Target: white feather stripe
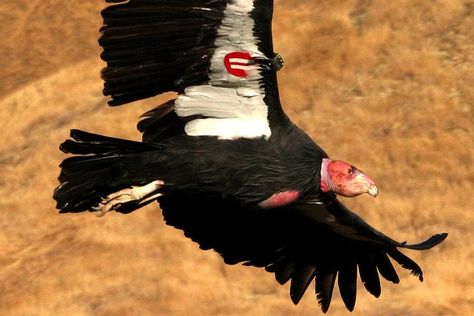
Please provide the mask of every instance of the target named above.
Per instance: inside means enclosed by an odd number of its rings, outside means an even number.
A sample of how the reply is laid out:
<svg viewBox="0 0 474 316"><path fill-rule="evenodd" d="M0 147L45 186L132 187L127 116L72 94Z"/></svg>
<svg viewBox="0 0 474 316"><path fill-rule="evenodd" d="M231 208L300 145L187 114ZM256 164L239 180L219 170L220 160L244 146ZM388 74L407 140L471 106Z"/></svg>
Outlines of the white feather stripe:
<svg viewBox="0 0 474 316"><path fill-rule="evenodd" d="M186 124L185 129L186 134L193 136L216 136L220 139L233 139L241 137L248 138L255 138L257 134L261 136L270 134L269 126L260 120L226 119L213 119L209 118L207 119L196 119Z"/></svg>
<svg viewBox="0 0 474 316"><path fill-rule="evenodd" d="M257 90L246 88L237 89L224 87L202 86L193 86L185 89L185 93L179 96L175 101L175 111L179 116L184 117L195 115L200 115L217 118L240 118L256 120L260 120L267 125L267 108L260 105L263 103L263 97Z"/></svg>
<svg viewBox="0 0 474 316"><path fill-rule="evenodd" d="M184 92L184 95L191 97L213 97L217 96L222 95L225 97L227 95L234 95L235 93L234 89L227 87L220 87L208 85L199 85L197 86L191 86L186 88Z"/></svg>
<svg viewBox="0 0 474 316"><path fill-rule="evenodd" d="M239 88L235 90L239 96L250 97L254 97L262 94L261 93L259 90L248 88ZM262 98L262 103L263 101L263 96Z"/></svg>

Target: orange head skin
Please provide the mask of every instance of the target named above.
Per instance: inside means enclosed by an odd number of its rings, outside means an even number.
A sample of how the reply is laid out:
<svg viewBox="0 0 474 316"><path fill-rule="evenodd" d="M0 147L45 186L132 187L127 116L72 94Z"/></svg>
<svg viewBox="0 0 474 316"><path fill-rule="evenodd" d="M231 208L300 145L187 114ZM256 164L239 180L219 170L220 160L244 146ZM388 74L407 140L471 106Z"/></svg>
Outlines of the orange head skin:
<svg viewBox="0 0 474 316"><path fill-rule="evenodd" d="M365 193L367 193L375 197L377 196L379 191L373 180L353 166L343 161L336 160L332 160L325 158L322 163L321 170L321 176L320 189L324 192L333 192L346 197L353 197Z"/></svg>

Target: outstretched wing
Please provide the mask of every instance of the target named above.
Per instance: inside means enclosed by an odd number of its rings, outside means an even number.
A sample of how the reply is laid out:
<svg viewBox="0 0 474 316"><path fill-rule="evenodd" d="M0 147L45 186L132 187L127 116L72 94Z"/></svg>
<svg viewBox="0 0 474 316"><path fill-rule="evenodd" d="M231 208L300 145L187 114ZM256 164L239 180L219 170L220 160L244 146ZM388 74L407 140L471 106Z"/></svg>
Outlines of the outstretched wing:
<svg viewBox="0 0 474 316"><path fill-rule="evenodd" d="M394 283L399 283L399 278L389 257L422 280L422 270L415 262L400 252L397 248L407 248L419 250L429 249L443 241L448 234L438 234L421 243L412 245L397 242L374 229L336 200L323 204L302 204L288 208L265 210L253 209L243 210L229 200L216 204L216 199L208 202L197 196L170 193L160 198L160 203L167 224L183 230L185 235L198 243L202 249L213 249L220 253L227 264L242 263L264 268L268 271L275 273L276 279L281 285L291 280L290 295L296 305L310 284L315 278L315 288L319 304L324 312L328 310L331 300L334 285L337 279L342 299L349 310L354 309L356 297L357 269L366 289L377 298L381 292L379 275Z"/></svg>
<svg viewBox="0 0 474 316"><path fill-rule="evenodd" d="M154 124L173 109L173 114L184 121L184 131L191 136L217 136L222 139L271 137L270 121L282 116L282 110L279 102L275 72L279 66L272 47L271 27L273 0L158 0L152 1L134 0L126 1L108 0L108 2L124 2L104 9L102 13L104 24L99 42L104 49L102 56L107 65L103 72L105 83L104 94L112 96L109 105L118 105L145 98L169 91L175 91L180 94L173 103L164 105L167 111L154 111L149 113Z"/></svg>

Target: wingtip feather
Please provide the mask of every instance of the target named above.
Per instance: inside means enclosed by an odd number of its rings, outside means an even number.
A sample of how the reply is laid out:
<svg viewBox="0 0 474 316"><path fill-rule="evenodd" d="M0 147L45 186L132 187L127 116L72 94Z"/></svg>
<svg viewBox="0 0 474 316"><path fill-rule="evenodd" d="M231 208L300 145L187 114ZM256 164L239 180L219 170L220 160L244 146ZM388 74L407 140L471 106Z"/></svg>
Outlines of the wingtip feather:
<svg viewBox="0 0 474 316"><path fill-rule="evenodd" d="M325 314L329 309L332 297L333 290L336 277L336 272L330 272L325 274L317 274L316 277L315 288L317 301L321 308Z"/></svg>
<svg viewBox="0 0 474 316"><path fill-rule="evenodd" d="M418 264L408 257L396 249L392 249L386 252L390 255L391 259L392 258L404 268L410 271L414 276L418 277L421 282L423 282L423 272L421 268Z"/></svg>
<svg viewBox="0 0 474 316"><path fill-rule="evenodd" d="M440 233L432 236L426 240L420 243L414 244L408 244L404 243L401 247L409 249L418 250L426 250L430 249L444 241L447 237L449 233Z"/></svg>
<svg viewBox="0 0 474 316"><path fill-rule="evenodd" d="M315 275L316 267L310 264L306 264L297 266L292 276L291 280L290 291L290 295L292 302L296 305L298 304Z"/></svg>
<svg viewBox="0 0 474 316"><path fill-rule="evenodd" d="M347 256L343 262L343 265L340 269L338 275L338 284L340 293L343 301L346 307L349 311L353 311L356 302L357 292L357 265L354 260L353 256Z"/></svg>
<svg viewBox="0 0 474 316"><path fill-rule="evenodd" d="M381 295L381 288L380 281L376 266L374 262L373 256L369 253L364 253L359 256L358 260L359 274L362 282L367 291L377 298Z"/></svg>

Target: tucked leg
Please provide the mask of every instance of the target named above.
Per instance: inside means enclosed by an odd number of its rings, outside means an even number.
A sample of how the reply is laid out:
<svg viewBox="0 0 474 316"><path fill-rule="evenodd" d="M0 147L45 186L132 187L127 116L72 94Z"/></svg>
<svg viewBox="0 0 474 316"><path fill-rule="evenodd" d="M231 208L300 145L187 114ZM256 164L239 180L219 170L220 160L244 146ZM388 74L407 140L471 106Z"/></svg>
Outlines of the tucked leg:
<svg viewBox="0 0 474 316"><path fill-rule="evenodd" d="M141 204L161 196L161 193L157 192L164 184L164 182L160 180L156 180L147 184L143 186L134 186L110 194L105 198L97 205L92 208L99 213L96 214L101 217L111 210L115 209L121 205L129 202L136 201Z"/></svg>

